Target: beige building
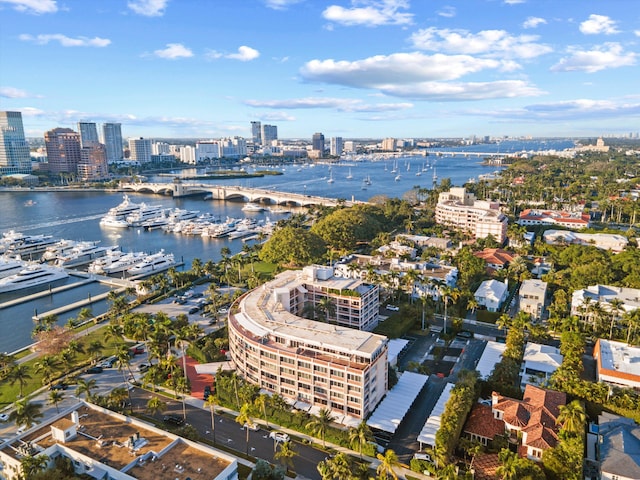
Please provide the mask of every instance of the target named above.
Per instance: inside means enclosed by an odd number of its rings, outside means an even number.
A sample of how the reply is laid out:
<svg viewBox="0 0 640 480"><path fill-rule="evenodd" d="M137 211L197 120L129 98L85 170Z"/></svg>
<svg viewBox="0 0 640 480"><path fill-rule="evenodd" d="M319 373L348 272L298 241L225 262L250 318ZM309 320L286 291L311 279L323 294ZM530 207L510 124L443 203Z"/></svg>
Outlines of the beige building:
<svg viewBox="0 0 640 480"><path fill-rule="evenodd" d="M61 457L70 459L76 474L82 478L121 480L151 480L175 478L197 480L238 480L238 463L235 457L207 446L183 438L132 417L128 417L88 403L82 402L52 418L45 424L36 426L11 440L0 442L0 479L17 480L22 477L21 461L26 456L47 455L47 468L52 468L56 459Z"/></svg>
<svg viewBox="0 0 640 480"><path fill-rule="evenodd" d="M332 278L332 268L312 266L300 271L287 271L280 274L272 281L240 297L230 312L228 325L231 358L236 365L237 371L248 381L270 392L279 394L301 408L329 408L340 423L348 423L350 418L361 419L370 414L387 392L387 361L388 341L386 337L349 327L377 325L378 307L378 288L358 280ZM311 312L326 297L335 305L335 314L328 314L328 323L302 318L303 312Z"/></svg>
<svg viewBox="0 0 640 480"><path fill-rule="evenodd" d="M492 235L500 245L506 240L508 220L506 216L499 211L499 202L478 201L473 193L468 193L463 187L455 187L446 192L440 193L435 213L437 223L459 228L474 235L477 240Z"/></svg>
<svg viewBox="0 0 640 480"><path fill-rule="evenodd" d="M522 282L519 291L519 311L527 313L535 320L540 320L545 312L546 304L547 283L536 279L527 279Z"/></svg>

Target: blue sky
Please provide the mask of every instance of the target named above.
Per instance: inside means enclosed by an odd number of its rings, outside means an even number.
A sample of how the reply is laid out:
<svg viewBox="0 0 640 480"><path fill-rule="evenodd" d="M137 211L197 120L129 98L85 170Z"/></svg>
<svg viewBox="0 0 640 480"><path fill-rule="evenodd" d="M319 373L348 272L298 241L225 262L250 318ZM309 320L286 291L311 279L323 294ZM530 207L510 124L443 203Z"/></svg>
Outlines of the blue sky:
<svg viewBox="0 0 640 480"><path fill-rule="evenodd" d="M57 126L74 127L79 120L123 123L123 136L212 138L236 135L250 137L250 120L278 125L279 138L310 138L314 132L346 137L429 137L478 135L585 136L620 134L640 131L640 2L636 0L85 0L0 0L0 110L22 110L27 136L39 136Z"/></svg>

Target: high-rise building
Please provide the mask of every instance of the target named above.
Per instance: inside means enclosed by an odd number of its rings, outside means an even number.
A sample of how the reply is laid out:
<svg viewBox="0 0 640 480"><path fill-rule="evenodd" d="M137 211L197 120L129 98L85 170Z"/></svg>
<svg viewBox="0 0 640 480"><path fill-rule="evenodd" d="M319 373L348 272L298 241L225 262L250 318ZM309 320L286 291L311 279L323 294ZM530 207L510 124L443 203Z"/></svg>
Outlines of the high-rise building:
<svg viewBox="0 0 640 480"><path fill-rule="evenodd" d="M342 154L343 148L343 141L342 137L331 137L330 142L330 155L333 156L339 156Z"/></svg>
<svg viewBox="0 0 640 480"><path fill-rule="evenodd" d="M47 153L49 172L53 174L66 173L77 174L77 167L81 160L81 155L80 134L68 128L56 128L45 133L45 145Z"/></svg>
<svg viewBox="0 0 640 480"><path fill-rule="evenodd" d="M261 127L261 136L262 146L265 147L271 146L272 142L273 141L278 139L277 126L264 124Z"/></svg>
<svg viewBox="0 0 640 480"><path fill-rule="evenodd" d="M397 147L397 143L395 138L386 138L382 140L382 145L381 147L383 151L395 151Z"/></svg>
<svg viewBox="0 0 640 480"><path fill-rule="evenodd" d="M151 140L140 137L139 139L129 139L129 147L131 158L131 160L139 162L141 164L147 163L151 161L152 148L151 147Z"/></svg>
<svg viewBox="0 0 640 480"><path fill-rule="evenodd" d="M320 157L321 157L324 151L324 147L325 139L323 134L321 133L314 133L312 137L312 150L320 152Z"/></svg>
<svg viewBox="0 0 640 480"><path fill-rule="evenodd" d="M100 143L94 143L81 148L81 157L77 169L79 179L86 181L89 180L102 180L108 178L108 165L106 159L106 150L104 145Z"/></svg>
<svg viewBox="0 0 640 480"><path fill-rule="evenodd" d="M252 140L254 145L261 145L262 143L261 128L261 122L257 121L252 121L251 124Z"/></svg>
<svg viewBox="0 0 640 480"><path fill-rule="evenodd" d="M108 163L110 163L122 161L123 157L123 145L121 129L121 123L104 123L102 126L102 142L105 146L106 150L106 158Z"/></svg>
<svg viewBox="0 0 640 480"><path fill-rule="evenodd" d="M31 173L31 162L29 150L29 146L25 138L22 119L21 112L7 111L2 111L0 114L0 175L9 174L27 174Z"/></svg>
<svg viewBox="0 0 640 480"><path fill-rule="evenodd" d="M99 143L97 128L95 123L91 122L78 122L77 126L80 137L81 147L87 147Z"/></svg>

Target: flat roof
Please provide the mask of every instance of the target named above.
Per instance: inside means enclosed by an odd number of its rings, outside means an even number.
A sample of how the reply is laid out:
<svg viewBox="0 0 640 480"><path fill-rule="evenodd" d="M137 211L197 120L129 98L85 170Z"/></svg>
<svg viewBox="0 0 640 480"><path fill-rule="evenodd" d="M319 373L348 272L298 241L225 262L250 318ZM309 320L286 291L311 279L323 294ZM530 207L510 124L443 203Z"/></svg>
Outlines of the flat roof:
<svg viewBox="0 0 640 480"><path fill-rule="evenodd" d="M600 361L603 369L611 370L636 376L640 379L640 348L636 347L632 347L626 344L621 342L599 339L600 351Z"/></svg>
<svg viewBox="0 0 640 480"><path fill-rule="evenodd" d="M281 304L274 299L274 290L285 288L291 290L295 289L299 284L306 283L301 276L302 271L285 271L280 274L272 281L248 293L240 302L240 314L233 314L236 322L241 326L258 337L274 334L295 341L302 341L311 346L329 347L347 354L358 354L365 357L370 357L387 342L387 337L369 332L306 319L293 314L283 308Z"/></svg>
<svg viewBox="0 0 640 480"><path fill-rule="evenodd" d="M429 376L406 371L399 378L397 384L388 392L386 396L373 413L367 422L370 427L375 428L393 434L417 397L424 386L428 381Z"/></svg>
<svg viewBox="0 0 640 480"><path fill-rule="evenodd" d="M425 424L417 438L417 441L435 447L435 436L441 425L441 416L445 409L446 404L449 399L451 391L454 387L454 383L447 383L444 389Z"/></svg>
<svg viewBox="0 0 640 480"><path fill-rule="evenodd" d="M484 379L488 378L491 373L494 369L496 364L499 363L502 356L506 348L506 344L500 343L493 341L488 341L475 369L480 373L480 377Z"/></svg>

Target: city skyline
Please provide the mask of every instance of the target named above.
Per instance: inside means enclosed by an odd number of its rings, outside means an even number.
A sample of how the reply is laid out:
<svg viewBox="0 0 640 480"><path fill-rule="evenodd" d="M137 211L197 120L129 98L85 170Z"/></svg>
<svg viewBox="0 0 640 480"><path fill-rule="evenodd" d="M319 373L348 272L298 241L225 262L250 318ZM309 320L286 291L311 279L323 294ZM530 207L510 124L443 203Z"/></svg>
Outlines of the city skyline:
<svg viewBox="0 0 640 480"><path fill-rule="evenodd" d="M44 132L59 127L76 128L79 122L122 123L123 137L184 138L252 137L251 120L278 126L278 138L309 138L322 131L326 138L443 137L493 136L582 137L636 132L640 113L640 96L637 91L640 15L633 10L633 1L470 0L464 6L444 1L423 2L404 0L271 0L199 2L168 0L64 0L0 0L3 27L0 37L0 110L21 111L26 137L44 136Z"/></svg>

